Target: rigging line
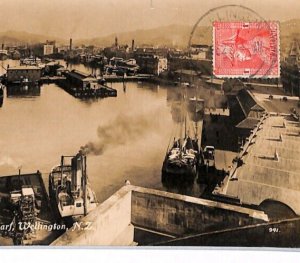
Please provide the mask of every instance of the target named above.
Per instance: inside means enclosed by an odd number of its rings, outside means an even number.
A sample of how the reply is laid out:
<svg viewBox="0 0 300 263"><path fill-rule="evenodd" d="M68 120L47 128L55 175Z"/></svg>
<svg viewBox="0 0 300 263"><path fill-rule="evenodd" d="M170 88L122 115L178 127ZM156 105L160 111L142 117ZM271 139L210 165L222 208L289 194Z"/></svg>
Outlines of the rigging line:
<svg viewBox="0 0 300 263"><path fill-rule="evenodd" d="M176 131L176 124L173 123L171 131L171 135L169 140L169 144L168 142L166 153L169 151L170 144L173 136L172 136L175 129L175 133Z"/></svg>

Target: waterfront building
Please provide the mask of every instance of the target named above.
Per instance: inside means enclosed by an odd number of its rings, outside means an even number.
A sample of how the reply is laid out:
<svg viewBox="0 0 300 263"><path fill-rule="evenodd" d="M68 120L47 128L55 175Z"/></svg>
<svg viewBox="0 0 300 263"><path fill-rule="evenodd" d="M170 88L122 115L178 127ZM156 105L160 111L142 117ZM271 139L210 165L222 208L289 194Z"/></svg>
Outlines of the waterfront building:
<svg viewBox="0 0 300 263"><path fill-rule="evenodd" d="M236 95L228 95L228 100L230 112L230 118L231 122L235 128L238 140L242 145L251 132L259 122L261 118L264 114L265 110L256 100L249 90L243 88L236 92Z"/></svg>
<svg viewBox="0 0 300 263"><path fill-rule="evenodd" d="M65 73L66 79L70 84L82 89L89 88L96 88L98 84L97 81L97 79L88 74L81 72L77 70L73 70L69 72L67 72Z"/></svg>
<svg viewBox="0 0 300 263"><path fill-rule="evenodd" d="M20 66L7 68L7 81L10 83L14 82L18 82L24 79L26 79L30 82L36 82L40 80L41 76L41 68L36 66L27 66L24 65Z"/></svg>
<svg viewBox="0 0 300 263"><path fill-rule="evenodd" d="M105 70L107 74L111 74L122 75L126 74L129 75L135 75L139 69L139 67L135 59L131 59L125 60L122 58L118 57L114 57L110 59L109 64L105 66Z"/></svg>
<svg viewBox="0 0 300 263"><path fill-rule="evenodd" d="M191 84L195 82L199 77L201 73L191 69L179 69L181 70L176 70L174 73L175 80L178 80L178 82L186 82Z"/></svg>
<svg viewBox="0 0 300 263"><path fill-rule="evenodd" d="M47 63L46 63L43 71L44 75L53 76L55 76L57 74L57 70L60 68L63 68L62 64L61 66L57 61L51 61Z"/></svg>
<svg viewBox="0 0 300 263"><path fill-rule="evenodd" d="M212 74L212 60L210 59L194 59L185 55L187 56L169 56L168 59L168 70L171 72L182 69L189 69L197 71L202 73L202 74L211 76Z"/></svg>

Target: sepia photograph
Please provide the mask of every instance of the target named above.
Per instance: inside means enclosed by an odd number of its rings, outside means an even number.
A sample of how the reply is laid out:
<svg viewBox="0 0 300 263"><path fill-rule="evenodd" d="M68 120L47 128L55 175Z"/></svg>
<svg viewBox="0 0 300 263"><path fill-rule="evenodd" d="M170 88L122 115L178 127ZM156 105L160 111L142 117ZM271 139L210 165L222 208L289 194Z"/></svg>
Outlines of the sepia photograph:
<svg viewBox="0 0 300 263"><path fill-rule="evenodd" d="M291 250L296 252L300 247L300 3L296 0L224 0L126 0L0 0L0 248L104 248L203 248L218 249L227 248Z"/></svg>

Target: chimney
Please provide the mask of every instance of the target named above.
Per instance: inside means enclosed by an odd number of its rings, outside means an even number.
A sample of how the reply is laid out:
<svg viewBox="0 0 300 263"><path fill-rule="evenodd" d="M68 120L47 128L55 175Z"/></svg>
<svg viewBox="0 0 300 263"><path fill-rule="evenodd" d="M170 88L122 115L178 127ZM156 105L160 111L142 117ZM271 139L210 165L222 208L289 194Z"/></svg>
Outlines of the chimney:
<svg viewBox="0 0 300 263"><path fill-rule="evenodd" d="M135 43L134 39L132 39L132 51L134 51L134 47Z"/></svg>
<svg viewBox="0 0 300 263"><path fill-rule="evenodd" d="M2 43L2 50L4 50L4 43Z"/></svg>
<svg viewBox="0 0 300 263"><path fill-rule="evenodd" d="M72 38L70 38L70 46L69 47L71 51L72 49Z"/></svg>
<svg viewBox="0 0 300 263"><path fill-rule="evenodd" d="M115 47L118 47L118 39L119 38L115 37Z"/></svg>

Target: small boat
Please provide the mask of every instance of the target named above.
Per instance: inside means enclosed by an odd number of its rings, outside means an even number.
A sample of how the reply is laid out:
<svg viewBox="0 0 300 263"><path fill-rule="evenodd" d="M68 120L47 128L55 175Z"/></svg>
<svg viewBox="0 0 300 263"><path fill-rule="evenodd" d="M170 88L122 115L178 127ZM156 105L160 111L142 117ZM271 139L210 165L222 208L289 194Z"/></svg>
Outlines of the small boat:
<svg viewBox="0 0 300 263"><path fill-rule="evenodd" d="M49 176L49 193L51 201L55 209L59 214L61 218L71 218L75 220L83 216L85 216L94 209L95 209L98 203L95 194L90 187L88 183L86 167L86 157L81 151L75 156L61 156L61 164L54 167ZM70 163L66 165L65 161L67 158L72 159Z"/></svg>

